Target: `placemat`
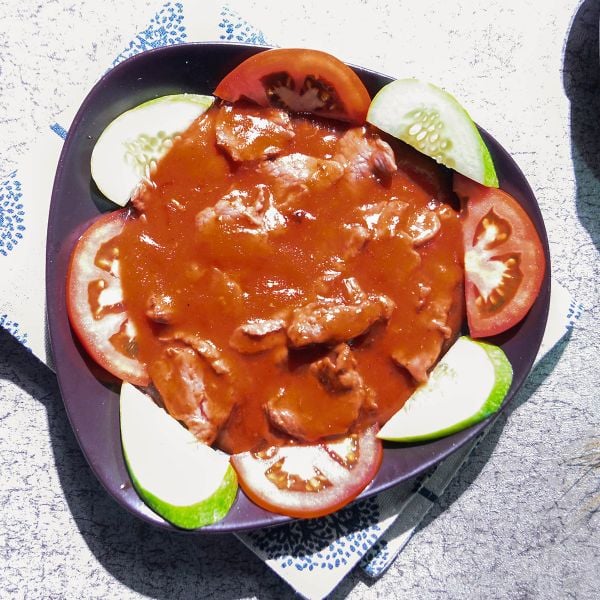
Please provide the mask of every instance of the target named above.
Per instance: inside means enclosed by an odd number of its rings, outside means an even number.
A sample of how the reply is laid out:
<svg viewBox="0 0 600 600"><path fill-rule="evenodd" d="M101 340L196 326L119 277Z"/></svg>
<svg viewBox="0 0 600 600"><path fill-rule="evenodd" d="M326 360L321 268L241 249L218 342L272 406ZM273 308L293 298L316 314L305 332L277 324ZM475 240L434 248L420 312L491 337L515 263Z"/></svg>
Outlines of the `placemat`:
<svg viewBox="0 0 600 600"><path fill-rule="evenodd" d="M359 501L332 515L320 519L297 521L281 526L238 535L239 539L305 598L322 598L329 594L357 563L371 578L381 575L408 542L415 530L486 432L427 473L372 498ZM18 169L5 176L0 183L0 263L4 285L0 293L0 324L46 364L52 367L45 322L45 293L44 284L46 229L50 199L56 165L74 113L79 106L79 102L65 109L58 121L49 124ZM166 2L140 29L108 68L141 51L162 46L193 41L228 41L277 45L277 32L264 32L238 15L230 8L217 2L202 3L201 9L194 2ZM579 317L582 308L559 283L553 282L549 319L538 361L560 340Z"/></svg>

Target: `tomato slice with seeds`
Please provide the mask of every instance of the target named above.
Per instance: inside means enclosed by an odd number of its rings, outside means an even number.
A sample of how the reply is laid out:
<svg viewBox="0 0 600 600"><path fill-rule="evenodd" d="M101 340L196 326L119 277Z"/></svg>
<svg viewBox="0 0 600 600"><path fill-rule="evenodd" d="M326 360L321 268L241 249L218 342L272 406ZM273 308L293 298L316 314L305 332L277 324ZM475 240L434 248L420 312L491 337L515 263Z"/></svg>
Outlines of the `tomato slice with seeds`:
<svg viewBox="0 0 600 600"><path fill-rule="evenodd" d="M486 337L498 334L511 328L523 319L533 304L540 290L545 270L545 259L542 243L530 218L515 198L500 189L488 188L460 175L454 174L454 190L461 200L465 257L465 286L467 315L471 337Z"/></svg>
<svg viewBox="0 0 600 600"><path fill-rule="evenodd" d="M371 99L367 90L358 76L353 70L338 59L324 52L314 50L296 49L272 49L257 54L246 60L228 74L218 85L215 91L217 97L230 102L235 102L241 99L248 99L262 106L274 106L302 113L310 113L320 116L355 123L364 123Z"/></svg>
<svg viewBox="0 0 600 600"><path fill-rule="evenodd" d="M90 356L102 367L118 378L139 385L146 385L150 382L145 366L135 357L137 349L134 326L128 318L124 304L119 272L119 258L118 239L127 218L127 210L123 209L102 215L95 220L78 241L72 254L67 277L66 295L68 315L72 328Z"/></svg>
<svg viewBox="0 0 600 600"><path fill-rule="evenodd" d="M260 506L270 511L297 518L314 518L334 512L352 501L372 480L379 468L382 458L382 444L376 437L377 427L373 426L360 433L354 433L339 439L318 444L272 447L260 452L246 452L232 456L231 461L238 475L240 485L248 497Z"/></svg>

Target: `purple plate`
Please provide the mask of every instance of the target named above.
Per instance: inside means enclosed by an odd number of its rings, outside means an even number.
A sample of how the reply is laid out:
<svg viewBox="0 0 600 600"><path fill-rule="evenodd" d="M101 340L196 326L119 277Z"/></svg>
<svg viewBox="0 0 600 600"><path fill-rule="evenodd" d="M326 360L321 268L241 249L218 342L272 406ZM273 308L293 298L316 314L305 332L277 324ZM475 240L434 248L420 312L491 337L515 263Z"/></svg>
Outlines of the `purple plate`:
<svg viewBox="0 0 600 600"><path fill-rule="evenodd" d="M65 297L65 283L70 254L86 223L100 213L115 208L97 190L90 176L90 156L95 143L104 128L121 113L147 100L164 95L184 92L210 94L224 75L246 58L263 49L255 46L221 43L196 43L155 49L128 59L107 73L87 96L73 121L61 155L54 184L49 218L47 248L47 309L51 343L60 387L68 416L82 450L94 473L109 493L125 508L148 523L171 530L177 530L152 511L140 500L132 486L123 460L119 427L119 383L93 364L74 337L68 322ZM547 268L541 292L532 309L522 323L497 339L514 367L514 380L503 407L510 402L530 371L544 332L550 298L550 260L545 228L537 202L522 172L504 149L487 132L481 131L494 159L502 188L519 200L532 219L542 240L547 262ZM372 495L424 471L476 436L489 423L489 419L464 431L436 441L415 445L386 444L382 466L374 481L361 497ZM240 490L237 500L225 520L197 532L232 532L278 524L290 519L266 511L251 503ZM355 69L372 95L392 79L384 75L359 68Z"/></svg>

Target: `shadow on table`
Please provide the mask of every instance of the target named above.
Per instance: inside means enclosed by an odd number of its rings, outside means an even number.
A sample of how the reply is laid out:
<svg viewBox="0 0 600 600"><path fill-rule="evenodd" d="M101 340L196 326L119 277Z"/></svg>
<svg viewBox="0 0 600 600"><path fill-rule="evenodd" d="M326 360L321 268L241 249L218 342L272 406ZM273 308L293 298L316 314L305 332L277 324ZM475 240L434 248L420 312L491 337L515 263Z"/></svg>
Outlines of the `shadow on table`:
<svg viewBox="0 0 600 600"><path fill-rule="evenodd" d="M0 328L0 348L3 356L8 358L10 366L6 377L41 403L46 409L53 454L62 489L75 522L84 540L103 568L124 585L146 596L159 599L226 598L256 596L269 600L276 600L290 595L290 589L253 554L231 535L211 535L203 536L169 533L147 525L124 510L106 493L89 468L70 427L60 394L55 375L9 334Z"/></svg>
<svg viewBox="0 0 600 600"><path fill-rule="evenodd" d="M580 6L571 24L564 49L563 82L565 92L570 101L570 112L572 147L572 157L576 181L576 199L578 216L581 223L589 233L596 249L600 249L600 59L599 36L600 0L585 0Z"/></svg>
<svg viewBox="0 0 600 600"><path fill-rule="evenodd" d="M452 506L473 483L478 477L492 455L506 424L512 413L528 400L544 382L554 369L560 360L571 338L571 331L535 366L519 392L513 399L511 403L498 417L492 427L475 448L465 464L459 470L457 474L449 486L416 528L414 534L418 533ZM334 600L340 600L346 596L356 584L356 579L361 579L367 586L371 586L378 580L369 578L365 573L354 573L353 580L344 581L330 598Z"/></svg>
<svg viewBox="0 0 600 600"><path fill-rule="evenodd" d="M572 335L571 330L535 367L509 406L501 413L488 433L479 443L468 461L462 468L453 485L448 488L444 494L443 501L438 504L438 508L431 511L421 524L417 531L425 527L452 504L475 481L492 454L502 434L504 428L512 413L528 400L544 382L554 369L560 360L567 346Z"/></svg>
<svg viewBox="0 0 600 600"><path fill-rule="evenodd" d="M62 488L75 522L89 548L104 568L123 584L136 591L153 598L186 598L207 597L219 598L255 595L264 599L291 597L291 590L256 557L231 535L197 536L164 532L142 522L120 508L102 488L87 465L68 422L54 374L8 334L0 329L0 345L14 366L9 379L45 405L56 466ZM568 341L568 336L556 346L534 370L524 387L477 448L476 453L444 496L443 504L433 509L417 529L423 528L451 505L475 480L491 455L510 414L531 396L557 364ZM356 570L339 585L331 598L344 598L362 580L369 586L375 582Z"/></svg>

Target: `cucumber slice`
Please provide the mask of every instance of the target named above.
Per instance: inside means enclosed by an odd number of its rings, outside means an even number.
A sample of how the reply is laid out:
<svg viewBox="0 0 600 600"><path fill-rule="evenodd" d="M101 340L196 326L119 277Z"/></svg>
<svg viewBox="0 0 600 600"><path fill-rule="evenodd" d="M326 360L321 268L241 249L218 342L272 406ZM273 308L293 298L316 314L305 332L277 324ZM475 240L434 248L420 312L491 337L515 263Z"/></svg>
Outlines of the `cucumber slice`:
<svg viewBox="0 0 600 600"><path fill-rule="evenodd" d="M173 138L184 131L197 117L208 109L214 101L214 96L188 94L164 96L151 100L123 113L109 124L100 136L91 154L91 174L99 189L106 197L120 206L124 206L141 180L149 177L153 162L158 161L171 147Z"/></svg>
<svg viewBox="0 0 600 600"><path fill-rule="evenodd" d="M151 398L129 383L122 384L120 400L121 437L126 464L134 486L143 501L153 510L169 522L183 529L194 529L219 521L227 514L235 499L237 491L237 477L229 461L229 456L200 442L176 420L155 404Z"/></svg>
<svg viewBox="0 0 600 600"><path fill-rule="evenodd" d="M499 409L512 383L512 367L503 351L498 347L488 343L475 341L465 336L458 340L430 373L429 380L417 389L404 405L384 426L378 433L379 438L392 441L413 442L435 439L460 431L488 417Z"/></svg>
<svg viewBox="0 0 600 600"><path fill-rule="evenodd" d="M384 131L405 142L440 163L488 187L498 187L498 180L491 156L476 126L466 111L455 98L445 91L431 84L412 79L405 79L392 82L383 87L372 100L367 116L367 121Z"/></svg>

